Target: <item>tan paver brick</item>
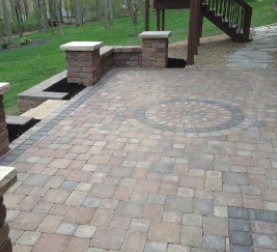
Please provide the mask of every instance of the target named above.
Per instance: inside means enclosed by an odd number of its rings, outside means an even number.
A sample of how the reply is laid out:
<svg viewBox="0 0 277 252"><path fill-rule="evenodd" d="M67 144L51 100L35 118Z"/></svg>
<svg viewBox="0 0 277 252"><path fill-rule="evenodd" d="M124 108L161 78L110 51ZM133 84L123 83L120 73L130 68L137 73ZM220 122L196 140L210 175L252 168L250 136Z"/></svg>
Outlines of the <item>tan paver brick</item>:
<svg viewBox="0 0 277 252"><path fill-rule="evenodd" d="M38 229L40 232L49 233L54 233L58 225L59 225L63 218L62 216L48 215L43 219L43 220L39 226Z"/></svg>
<svg viewBox="0 0 277 252"><path fill-rule="evenodd" d="M107 209L98 208L96 211L94 216L91 222L92 225L98 227L104 227L108 226L112 218L113 214L113 210Z"/></svg>
<svg viewBox="0 0 277 252"><path fill-rule="evenodd" d="M50 167L55 168L59 168L64 169L68 167L70 165L71 161L66 159L54 159L49 165Z"/></svg>
<svg viewBox="0 0 277 252"><path fill-rule="evenodd" d="M73 237L69 242L69 243L66 249L67 252L74 252L78 251L82 252L86 252L89 246L89 239L81 238L77 237Z"/></svg>
<svg viewBox="0 0 277 252"><path fill-rule="evenodd" d="M200 247L202 243L202 237L203 231L201 227L189 226L182 226L181 237L181 243L187 246L194 247Z"/></svg>
<svg viewBox="0 0 277 252"><path fill-rule="evenodd" d="M67 236L63 236L58 234L48 234L46 233L41 236L36 244L33 249L34 252L47 252L51 251L52 252L56 252L65 251L66 248L68 243L69 243L69 239Z"/></svg>
<svg viewBox="0 0 277 252"><path fill-rule="evenodd" d="M98 229L96 232L96 233L91 242L91 245L97 248L119 250L122 246L124 239L125 235L125 231L116 229Z"/></svg>
<svg viewBox="0 0 277 252"><path fill-rule="evenodd" d="M78 206L72 206L65 215L64 218L64 220L70 222L70 223L83 224L89 224L95 214L96 210L94 208L90 208Z"/></svg>
<svg viewBox="0 0 277 252"><path fill-rule="evenodd" d="M148 239L150 240L163 242L178 243L180 240L180 232L181 226L177 224L168 223L158 222L152 222L150 228L149 234L148 235Z"/></svg>
<svg viewBox="0 0 277 252"><path fill-rule="evenodd" d="M123 251L127 251L142 252L144 248L144 245L146 240L146 236L148 236L144 233L141 233L137 232L129 231L126 236L125 241L122 248Z"/></svg>

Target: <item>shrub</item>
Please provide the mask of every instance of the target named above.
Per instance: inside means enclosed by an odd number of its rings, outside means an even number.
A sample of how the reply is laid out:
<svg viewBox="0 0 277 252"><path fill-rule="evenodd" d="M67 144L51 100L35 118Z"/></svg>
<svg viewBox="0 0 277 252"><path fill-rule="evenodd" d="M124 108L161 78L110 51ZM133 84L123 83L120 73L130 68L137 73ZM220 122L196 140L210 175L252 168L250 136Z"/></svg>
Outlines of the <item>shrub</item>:
<svg viewBox="0 0 277 252"><path fill-rule="evenodd" d="M4 41L2 41L1 46L2 49L7 49L8 47L8 42Z"/></svg>
<svg viewBox="0 0 277 252"><path fill-rule="evenodd" d="M22 37L20 40L20 45L22 46L26 45L30 43L30 40L26 37Z"/></svg>

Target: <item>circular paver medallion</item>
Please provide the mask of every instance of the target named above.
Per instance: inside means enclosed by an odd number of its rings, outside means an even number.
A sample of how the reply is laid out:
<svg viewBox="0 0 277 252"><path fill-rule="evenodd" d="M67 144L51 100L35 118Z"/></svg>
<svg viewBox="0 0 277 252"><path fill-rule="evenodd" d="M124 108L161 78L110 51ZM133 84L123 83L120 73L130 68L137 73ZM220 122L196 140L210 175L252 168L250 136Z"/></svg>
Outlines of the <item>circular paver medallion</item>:
<svg viewBox="0 0 277 252"><path fill-rule="evenodd" d="M199 99L173 99L151 104L147 106L144 106L137 110L136 114L138 119L145 124L154 128L178 132L191 133L207 133L220 131L234 127L241 123L244 119L244 114L238 107L219 101Z"/></svg>

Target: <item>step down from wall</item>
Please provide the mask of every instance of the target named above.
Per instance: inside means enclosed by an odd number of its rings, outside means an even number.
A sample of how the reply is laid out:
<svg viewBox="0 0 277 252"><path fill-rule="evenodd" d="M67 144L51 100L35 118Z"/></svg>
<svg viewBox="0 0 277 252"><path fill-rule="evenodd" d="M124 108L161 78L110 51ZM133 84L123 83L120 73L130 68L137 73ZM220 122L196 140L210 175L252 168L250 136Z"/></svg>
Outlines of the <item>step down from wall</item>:
<svg viewBox="0 0 277 252"><path fill-rule="evenodd" d="M21 115L22 116L27 117L31 117L37 120L42 120L48 117L49 115L62 106L68 101L64 100L53 100L49 99L38 106L29 110Z"/></svg>
<svg viewBox="0 0 277 252"><path fill-rule="evenodd" d="M11 142L17 138L21 135L26 131L36 124L38 121L31 117L17 116L6 116L6 121L9 134L9 138L10 142Z"/></svg>

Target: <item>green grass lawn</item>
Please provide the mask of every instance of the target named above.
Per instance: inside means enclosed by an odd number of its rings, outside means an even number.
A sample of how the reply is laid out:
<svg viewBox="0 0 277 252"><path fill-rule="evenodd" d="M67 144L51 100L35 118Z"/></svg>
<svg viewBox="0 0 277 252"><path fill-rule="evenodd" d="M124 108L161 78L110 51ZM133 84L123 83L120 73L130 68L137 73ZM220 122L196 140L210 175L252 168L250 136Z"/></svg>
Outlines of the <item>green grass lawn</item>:
<svg viewBox="0 0 277 252"><path fill-rule="evenodd" d="M65 69L65 64L64 53L59 50L59 46L64 43L75 40L98 41L103 41L105 45L130 44L140 44L138 37L134 35L134 28L129 17L119 18L114 20L114 26L106 30L102 21L88 23L80 27L70 26L64 27L65 36L59 35L57 31L48 34L40 33L35 33L27 37L31 40L45 40L47 43L35 46L29 46L11 50L0 51L0 82L10 82L12 87L10 91L4 95L4 102L7 114L17 114L17 109L16 98L17 94L61 71ZM173 35L170 42L187 39L188 29L188 10L184 11L167 11L166 20L166 30L172 31ZM247 1L252 5L254 11L252 23L252 27L277 22L277 11L272 7L276 0L251 0ZM222 32L211 23L205 20L204 25L204 36L219 34ZM140 32L144 30L144 18L142 16L138 31ZM152 12L151 29L154 30L154 16Z"/></svg>

